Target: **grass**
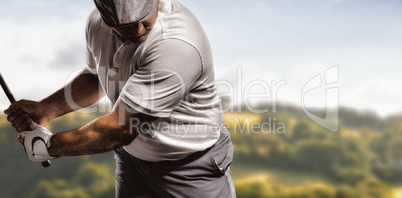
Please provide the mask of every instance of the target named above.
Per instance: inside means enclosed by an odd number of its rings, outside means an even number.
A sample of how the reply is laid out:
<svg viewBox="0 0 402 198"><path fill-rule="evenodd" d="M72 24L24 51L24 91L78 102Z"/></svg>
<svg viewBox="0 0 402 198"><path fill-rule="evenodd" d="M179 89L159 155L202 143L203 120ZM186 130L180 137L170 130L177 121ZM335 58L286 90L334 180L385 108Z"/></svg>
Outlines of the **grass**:
<svg viewBox="0 0 402 198"><path fill-rule="evenodd" d="M308 172L294 171L286 169L275 168L264 165L246 164L236 163L231 166L231 173L233 180L237 181L237 183L246 182L250 180L254 181L258 180L269 181L274 182L279 185L289 187L297 187L318 184L323 184L323 183L335 186L339 184L332 181L321 174ZM398 185L399 186L393 186L393 198L402 198L402 186Z"/></svg>
<svg viewBox="0 0 402 198"><path fill-rule="evenodd" d="M288 169L280 169L262 165L242 164L238 163L231 166L231 175L234 180L242 179L251 175L269 175L270 180L282 185L287 186L298 186L307 184L318 183L325 183L333 185L337 184L328 179L323 175L318 173L310 172L293 171Z"/></svg>
<svg viewBox="0 0 402 198"><path fill-rule="evenodd" d="M395 188L394 191L394 198L402 198L402 187L398 188Z"/></svg>

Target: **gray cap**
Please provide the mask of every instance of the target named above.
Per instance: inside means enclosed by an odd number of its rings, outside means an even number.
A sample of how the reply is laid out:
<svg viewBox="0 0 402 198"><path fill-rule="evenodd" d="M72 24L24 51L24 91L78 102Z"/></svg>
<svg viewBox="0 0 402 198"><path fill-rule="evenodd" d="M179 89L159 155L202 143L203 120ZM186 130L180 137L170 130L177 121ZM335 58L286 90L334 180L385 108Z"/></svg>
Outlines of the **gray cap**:
<svg viewBox="0 0 402 198"><path fill-rule="evenodd" d="M116 27L133 23L137 23L145 20L153 16L157 8L158 0L94 0L95 4L101 15L103 22L107 25L111 27Z"/></svg>

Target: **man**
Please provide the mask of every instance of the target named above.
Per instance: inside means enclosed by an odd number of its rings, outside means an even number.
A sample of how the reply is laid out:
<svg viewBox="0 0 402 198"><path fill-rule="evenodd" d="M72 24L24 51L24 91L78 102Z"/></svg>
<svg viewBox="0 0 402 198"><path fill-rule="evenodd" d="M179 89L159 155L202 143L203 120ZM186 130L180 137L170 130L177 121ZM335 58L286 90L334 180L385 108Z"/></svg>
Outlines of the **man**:
<svg viewBox="0 0 402 198"><path fill-rule="evenodd" d="M222 125L222 112L214 81L214 71L211 51L208 40L201 26L194 15L186 8L175 0L95 0L96 9L89 15L86 31L88 67L67 85L39 102L24 100L12 104L5 112L8 120L19 133L29 159L34 162L41 162L63 156L70 156L94 154L114 150L116 162L116 197L235 197L234 189L229 170L233 150L228 132ZM60 116L95 103L106 94L113 104L112 111L77 129L53 134L43 127L48 122ZM25 131L30 127L33 131Z"/></svg>

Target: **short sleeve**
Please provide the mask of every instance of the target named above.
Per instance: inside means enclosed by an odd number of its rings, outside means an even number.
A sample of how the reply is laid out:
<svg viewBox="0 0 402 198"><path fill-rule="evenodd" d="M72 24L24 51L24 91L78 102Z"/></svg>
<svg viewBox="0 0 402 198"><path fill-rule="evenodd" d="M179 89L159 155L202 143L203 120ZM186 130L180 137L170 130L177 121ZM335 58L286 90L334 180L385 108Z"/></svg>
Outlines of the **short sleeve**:
<svg viewBox="0 0 402 198"><path fill-rule="evenodd" d="M92 73L96 74L97 72L96 67L96 63L94 57L92 53L92 42L93 40L91 35L95 20L94 18L96 14L96 10L92 11L92 12L88 18L86 26L86 33L85 31L86 39L86 49L87 47L86 55L86 59L87 65L86 69Z"/></svg>
<svg viewBox="0 0 402 198"><path fill-rule="evenodd" d="M202 63L201 58L197 50L191 45L181 40L173 39L168 39L160 42L146 53L141 63L132 76L128 80L124 86L120 95L121 100L129 106L139 112L156 117L168 117L175 107L186 94L191 87L200 76L202 71Z"/></svg>

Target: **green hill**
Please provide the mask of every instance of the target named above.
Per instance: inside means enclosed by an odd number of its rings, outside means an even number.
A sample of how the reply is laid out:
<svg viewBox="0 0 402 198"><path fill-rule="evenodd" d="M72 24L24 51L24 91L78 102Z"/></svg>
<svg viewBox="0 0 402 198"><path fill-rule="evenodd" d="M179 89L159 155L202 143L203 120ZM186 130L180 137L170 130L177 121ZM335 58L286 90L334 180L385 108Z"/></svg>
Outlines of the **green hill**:
<svg viewBox="0 0 402 198"><path fill-rule="evenodd" d="M233 113L227 112L224 116L225 123L229 127L235 152L232 168L232 174L235 181L238 197L329 198L342 197L360 198L375 197L385 198L392 197L394 186L402 185L402 138L401 134L402 124L402 117L397 116L382 118L373 113L364 113L345 108L339 108L339 132L331 132L317 124L307 117L301 109L293 106L277 105L277 112L268 112L264 114L254 114L250 112ZM1 197L8 198L38 197L42 198L53 197L114 197L114 160L111 152L98 155L78 157L64 157L53 161L53 165L46 169L37 164L29 163L21 146L16 140L17 133L9 126L4 115L0 119L0 163ZM71 129L86 123L101 114L86 114L74 113L50 122L47 127L55 132ZM325 115L325 111L313 110L315 115Z"/></svg>

